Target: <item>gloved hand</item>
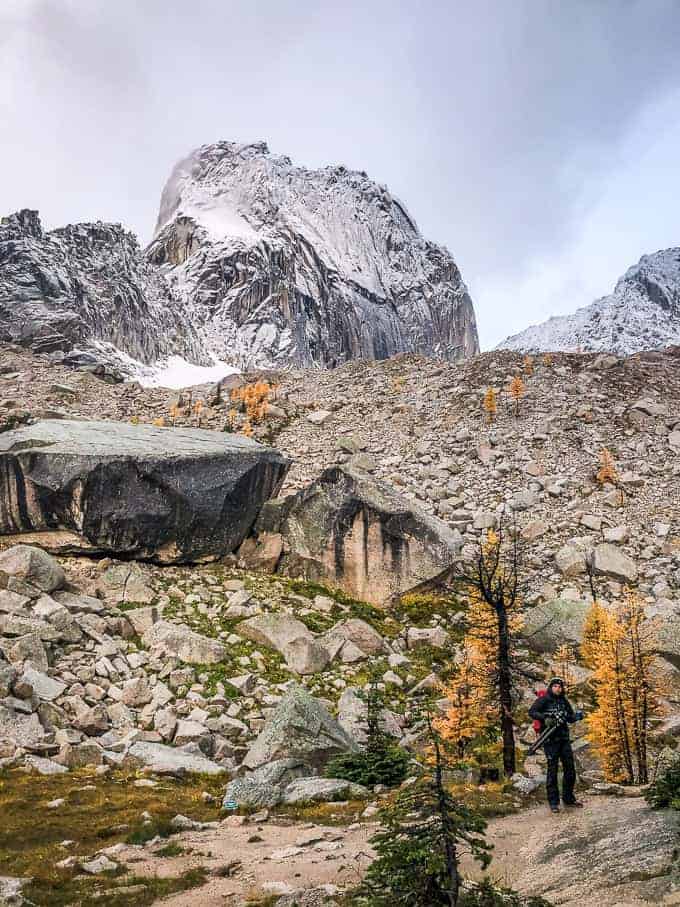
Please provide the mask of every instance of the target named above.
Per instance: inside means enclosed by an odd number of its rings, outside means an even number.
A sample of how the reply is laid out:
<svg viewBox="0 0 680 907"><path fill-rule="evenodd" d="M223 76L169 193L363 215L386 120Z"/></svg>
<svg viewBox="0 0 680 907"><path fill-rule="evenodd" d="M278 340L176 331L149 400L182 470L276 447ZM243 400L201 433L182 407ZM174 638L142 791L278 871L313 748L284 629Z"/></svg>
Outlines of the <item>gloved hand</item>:
<svg viewBox="0 0 680 907"><path fill-rule="evenodd" d="M552 728L558 724L558 719L552 715L548 715L545 719L545 728Z"/></svg>
<svg viewBox="0 0 680 907"><path fill-rule="evenodd" d="M575 713L575 719L576 721L580 721L584 719L585 715L585 714L583 710L576 710Z"/></svg>

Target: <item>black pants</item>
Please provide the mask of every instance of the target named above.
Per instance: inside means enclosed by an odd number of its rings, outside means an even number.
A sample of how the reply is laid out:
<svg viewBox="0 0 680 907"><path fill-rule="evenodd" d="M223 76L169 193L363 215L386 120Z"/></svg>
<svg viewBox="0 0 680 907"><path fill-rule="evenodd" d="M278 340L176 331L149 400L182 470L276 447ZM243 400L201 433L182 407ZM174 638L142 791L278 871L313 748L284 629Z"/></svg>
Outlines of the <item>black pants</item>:
<svg viewBox="0 0 680 907"><path fill-rule="evenodd" d="M560 793L558 785L558 768L561 760L563 769L562 792L562 799L565 804L575 803L574 790L576 775L573 754L569 737L561 737L554 740L548 740L544 745L545 754L547 759L547 780L546 784L548 801L551 806L558 806L560 802Z"/></svg>

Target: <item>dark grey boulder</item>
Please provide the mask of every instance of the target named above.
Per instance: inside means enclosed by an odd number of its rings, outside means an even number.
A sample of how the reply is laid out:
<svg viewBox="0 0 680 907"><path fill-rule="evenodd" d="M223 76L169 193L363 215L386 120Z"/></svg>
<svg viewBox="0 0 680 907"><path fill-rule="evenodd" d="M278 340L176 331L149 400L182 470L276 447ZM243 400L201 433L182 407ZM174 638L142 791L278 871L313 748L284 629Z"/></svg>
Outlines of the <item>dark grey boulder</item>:
<svg viewBox="0 0 680 907"><path fill-rule="evenodd" d="M282 553L276 570L338 587L360 599L382 604L413 590L444 578L451 570L459 555L462 542L461 536L442 521L421 509L415 502L402 496L389 485L358 470L346 467L333 467L324 471L319 479L296 494L281 501L272 501L264 507L255 528L260 540L279 533L283 540Z"/></svg>
<svg viewBox="0 0 680 907"><path fill-rule="evenodd" d="M49 550L96 552L151 559L161 562L189 562L215 558L235 550L249 532L264 502L278 491L290 462L276 451L244 437L205 430L160 427L121 423L56 420L45 421L0 434L0 534L32 534L30 538Z"/></svg>

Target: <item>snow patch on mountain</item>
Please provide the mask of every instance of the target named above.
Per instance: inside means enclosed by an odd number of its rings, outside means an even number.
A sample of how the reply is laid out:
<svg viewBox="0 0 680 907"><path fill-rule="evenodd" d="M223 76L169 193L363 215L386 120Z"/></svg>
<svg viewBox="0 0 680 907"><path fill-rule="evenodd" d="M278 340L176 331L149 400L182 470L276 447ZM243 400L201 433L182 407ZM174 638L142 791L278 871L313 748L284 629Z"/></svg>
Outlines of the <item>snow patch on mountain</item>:
<svg viewBox="0 0 680 907"><path fill-rule="evenodd" d="M545 322L528 328L506 339L496 348L530 352L558 350L567 351L610 351L622 355L680 344L680 248L671 248L644 256L619 279L612 293L569 315L552 317Z"/></svg>

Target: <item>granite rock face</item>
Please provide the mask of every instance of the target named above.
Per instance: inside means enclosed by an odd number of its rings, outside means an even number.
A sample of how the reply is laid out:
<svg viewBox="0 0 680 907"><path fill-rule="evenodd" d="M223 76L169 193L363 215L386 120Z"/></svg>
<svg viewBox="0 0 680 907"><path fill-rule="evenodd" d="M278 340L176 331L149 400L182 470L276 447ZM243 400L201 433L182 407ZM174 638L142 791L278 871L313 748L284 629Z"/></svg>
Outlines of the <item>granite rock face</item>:
<svg viewBox="0 0 680 907"><path fill-rule="evenodd" d="M163 191L156 235L147 253L149 261L161 266L169 284L185 297L198 331L219 358L231 359L239 366L313 365L332 367L353 359L383 359L405 350L454 360L475 354L479 348L472 302L456 264L446 249L424 239L402 203L364 173L333 166L314 171L294 166L288 157L272 155L265 143L243 145L223 141L201 147L177 164Z"/></svg>
<svg viewBox="0 0 680 907"><path fill-rule="evenodd" d="M80 351L84 361L115 358L117 350L147 364L172 353L207 361L191 324L183 316L182 309L171 295L165 282L145 259L136 238L116 223L78 224L44 232L37 212L25 209L0 220L0 338L46 353Z"/></svg>
<svg viewBox="0 0 680 907"><path fill-rule="evenodd" d="M444 576L452 567L460 552L460 536L442 521L420 509L414 502L401 496L390 486L350 467L332 467L299 493L264 506L255 529L262 535L279 532L283 538L283 551L278 570L338 587L360 599L380 604Z"/></svg>
<svg viewBox="0 0 680 907"><path fill-rule="evenodd" d="M98 368L111 363L121 373L141 374L143 366L177 356L199 365L210 365L217 358L240 368L292 365L332 367L352 359L381 359L409 351L456 361L479 351L473 304L454 260L446 249L424 239L402 203L363 173L336 166L313 171L293 166L288 157L271 155L266 145L223 142L200 147L175 167L163 192L155 238L144 253L133 235L115 223L84 223L44 232L36 211L24 210L0 219L0 339L61 358L73 367Z"/></svg>
<svg viewBox="0 0 680 907"><path fill-rule="evenodd" d="M43 547L50 548L50 530L55 534L57 547L62 540L60 531L69 530L68 550L112 553L167 562L189 562L216 558L236 549L251 528L263 503L278 490L290 462L274 450L240 436L190 429L168 429L120 423L57 420L42 422L0 435L0 534L16 534L19 541L22 533L40 534Z"/></svg>

